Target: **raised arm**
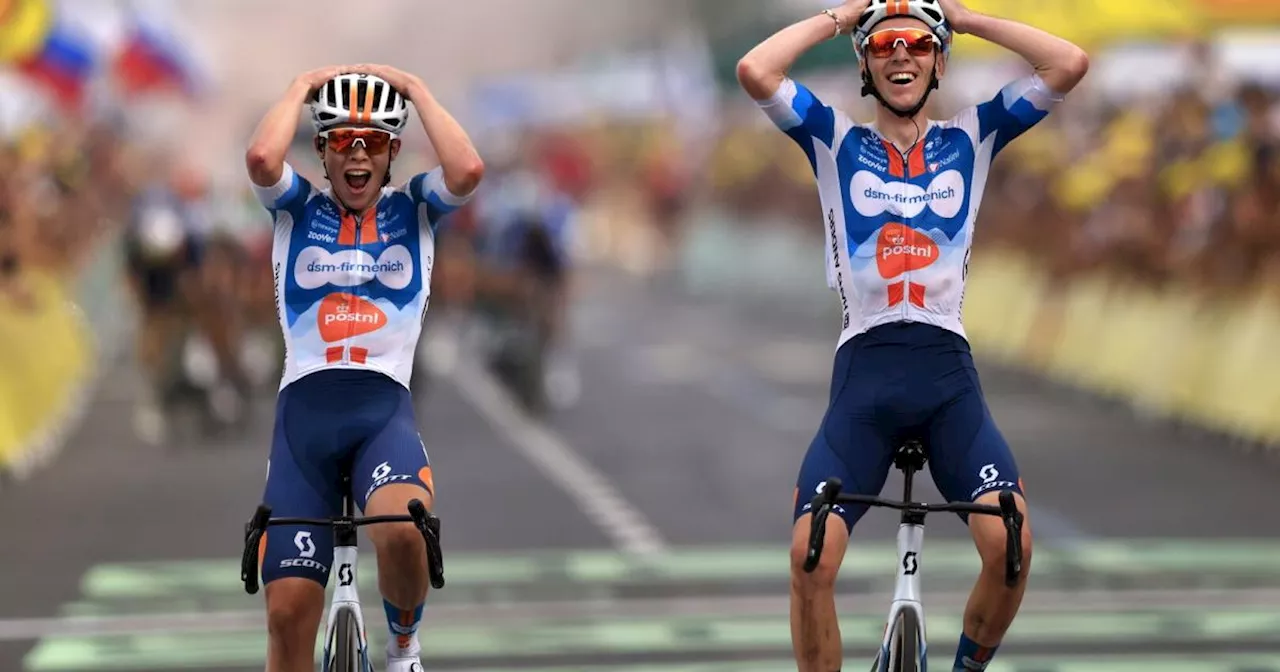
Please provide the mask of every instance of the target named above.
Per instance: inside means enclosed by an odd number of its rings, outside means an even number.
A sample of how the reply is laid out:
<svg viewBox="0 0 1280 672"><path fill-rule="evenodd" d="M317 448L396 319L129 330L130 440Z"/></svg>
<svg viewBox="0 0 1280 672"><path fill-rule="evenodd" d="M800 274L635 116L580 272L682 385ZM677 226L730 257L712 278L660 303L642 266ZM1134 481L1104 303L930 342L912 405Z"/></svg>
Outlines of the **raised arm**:
<svg viewBox="0 0 1280 672"><path fill-rule="evenodd" d="M342 73L358 71L356 66L332 66L303 73L293 80L280 99L270 108L257 127L246 154L246 166L252 182L261 187L270 187L276 185L282 176L287 153L297 130L297 122L302 108L307 102L312 93L330 79Z"/></svg>
<svg viewBox="0 0 1280 672"><path fill-rule="evenodd" d="M1048 87L1058 94L1067 94L1085 77L1089 67L1089 60L1085 51L1074 44L1040 29L1012 20L987 15L967 9L959 0L939 0L954 32L972 35L1007 49L1017 54L1028 62Z"/></svg>
<svg viewBox="0 0 1280 672"><path fill-rule="evenodd" d="M370 67L372 73L384 79L409 99L416 109L433 148L441 162L446 188L456 196L468 196L475 190L483 177L484 165L468 135L460 125L435 98L421 78L389 66L377 65Z"/></svg>
<svg viewBox="0 0 1280 672"><path fill-rule="evenodd" d="M847 34L852 31L858 19L869 4L869 0L848 0L842 5L830 10L834 16L822 13L797 22L773 34L748 52L738 63L736 73L740 85L756 101L767 100L776 93L787 73L798 58L815 46L839 34Z"/></svg>

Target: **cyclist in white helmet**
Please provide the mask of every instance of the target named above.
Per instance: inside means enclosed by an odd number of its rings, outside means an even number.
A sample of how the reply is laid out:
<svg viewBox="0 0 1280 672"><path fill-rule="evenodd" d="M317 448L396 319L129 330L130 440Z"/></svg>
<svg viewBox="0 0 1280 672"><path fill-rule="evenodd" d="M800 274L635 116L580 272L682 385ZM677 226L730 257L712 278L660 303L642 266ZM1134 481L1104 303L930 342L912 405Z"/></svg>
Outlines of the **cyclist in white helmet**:
<svg viewBox="0 0 1280 672"><path fill-rule="evenodd" d="M839 296L843 312L828 409L799 469L793 513L791 621L794 650L801 672L830 672L841 668L842 654L834 603L834 582L851 531L866 507L835 508L846 525L828 525L821 563L812 575L803 571L809 531L809 503L827 477L840 477L848 491L876 496L885 484L894 449L913 438L925 445L933 479L946 499L995 504L1000 490L1014 490L1024 515L1026 507L1016 464L983 399L962 323L963 293L975 222L991 161L1008 143L1040 121L1086 74L1089 59L1079 47L1036 28L971 11L956 0L852 0L785 28L752 49L738 64L738 80L777 126L803 149L816 176L823 213L828 284ZM982 560L982 570L966 608L954 670L985 670L1019 608L1026 579L1012 589L1004 587L1005 532L1000 518L979 516L967 520ZM952 32L973 35L1015 52L1033 69L985 101L945 121L931 121L921 112L929 95L946 74ZM873 123L858 125L786 74L799 56L819 43L852 33L858 64L858 85L878 102ZM1026 525L1023 542L1029 567L1030 525Z"/></svg>
<svg viewBox="0 0 1280 672"><path fill-rule="evenodd" d="M299 76L261 122L245 157L255 192L274 219L273 267L278 312L286 349L264 497L276 516L329 518L340 514L344 472L349 475L351 496L366 515L404 514L411 499L419 498L431 509L435 488L426 449L417 431L409 388L413 358L428 302L435 233L441 219L468 200L482 179L483 165L467 135L418 78L386 65L361 65L320 69ZM323 610L324 592L334 555L332 533L326 527L272 527L260 550L269 632L267 672L314 670L315 641ZM387 663L388 672L420 672L421 666L417 632L429 583L424 541L411 523L367 527L374 547L389 632ZM390 169L408 121L408 101L416 109L441 166L390 188ZM308 103L329 188L320 189L297 173L285 160L301 110Z"/></svg>

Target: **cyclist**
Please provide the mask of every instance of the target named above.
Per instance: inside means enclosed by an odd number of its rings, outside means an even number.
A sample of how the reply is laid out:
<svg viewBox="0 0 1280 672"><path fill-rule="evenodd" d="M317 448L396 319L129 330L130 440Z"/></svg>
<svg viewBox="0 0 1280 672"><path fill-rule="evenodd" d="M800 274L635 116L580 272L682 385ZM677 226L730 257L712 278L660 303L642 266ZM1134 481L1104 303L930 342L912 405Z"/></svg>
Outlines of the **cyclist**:
<svg viewBox="0 0 1280 672"><path fill-rule="evenodd" d="M831 382L829 408L799 470L793 515L791 620L794 650L799 670L828 672L841 668L842 656L833 598L835 577L851 530L866 507L837 508L846 525L828 525L822 562L813 575L802 572L809 527L809 502L824 479L837 475L851 493L878 494L886 481L894 449L906 438L920 438L928 449L932 476L944 498L996 504L999 489L1012 489L1026 514L1016 464L985 403L961 321L964 288L974 225L991 161L1008 143L1041 120L1085 76L1089 58L1077 46L1033 27L967 10L958 0L852 0L791 25L754 47L738 64L738 80L776 125L803 149L815 174L824 216L828 283L842 303L843 321ZM967 522L984 564L965 612L954 670L985 670L1020 604L1026 580L1011 590L1003 585L1005 532L999 518L978 517ZM1035 70L1006 86L993 97L943 122L929 120L921 110L946 72L952 32L971 34L1017 53ZM822 41L853 32L862 92L878 100L872 124L856 124L786 74L799 56ZM1029 526L1023 529L1028 562L1031 548Z"/></svg>
<svg viewBox="0 0 1280 672"><path fill-rule="evenodd" d="M340 514L342 472L350 473L351 496L366 515L403 514L414 497L431 507L434 490L428 456L417 430L408 387L413 357L429 297L435 229L444 216L468 200L482 179L483 165L465 131L436 100L420 78L382 64L318 69L298 76L260 122L246 154L246 165L257 195L274 219L273 265L278 311L287 350L263 500L280 516L332 517ZM273 528L260 549L269 633L268 672L310 670L333 553L332 534L324 528ZM389 631L387 669L391 672L420 671L417 631L428 585L426 553L419 531L407 523L370 528ZM401 146L399 136L408 122L408 102L412 103L442 165L393 189L389 169ZM319 190L284 160L294 135L300 109L309 102L316 133L314 143L330 187Z"/></svg>
<svg viewBox="0 0 1280 672"><path fill-rule="evenodd" d="M191 166L180 166L169 179L152 182L138 193L123 236L129 286L138 310L138 322L135 340L135 354L145 381L134 416L135 430L140 438L150 444L159 445L167 435L166 391L172 385L174 352L197 316L197 299L193 280L201 271L204 256L207 227L199 206L198 194L192 188L196 177Z"/></svg>
<svg viewBox="0 0 1280 672"><path fill-rule="evenodd" d="M483 298L501 313L518 314L523 310L532 311L529 317L546 332L547 364L541 386L551 404L557 408L567 408L577 402L580 391L580 380L569 342L568 315L572 285L571 235L576 209L570 197L531 169L520 165L508 165L496 175L497 180L477 202L478 258Z"/></svg>

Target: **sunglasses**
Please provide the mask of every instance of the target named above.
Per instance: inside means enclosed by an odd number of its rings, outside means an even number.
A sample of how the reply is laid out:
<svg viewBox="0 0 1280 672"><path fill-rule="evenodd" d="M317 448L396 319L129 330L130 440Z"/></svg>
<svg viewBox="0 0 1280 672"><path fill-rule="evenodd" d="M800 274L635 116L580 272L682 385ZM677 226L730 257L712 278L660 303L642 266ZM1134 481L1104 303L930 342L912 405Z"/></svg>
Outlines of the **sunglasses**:
<svg viewBox="0 0 1280 672"><path fill-rule="evenodd" d="M903 45L909 55L919 57L927 56L940 46L939 40L931 31L914 28L896 28L879 31L867 36L863 41L861 47L865 54L878 58L888 58L894 54L899 44Z"/></svg>
<svg viewBox="0 0 1280 672"><path fill-rule="evenodd" d="M377 154L387 151L394 137L388 132L378 129L356 128L339 128L322 132L319 136L325 139L328 148L339 153L348 153L359 143L370 154Z"/></svg>

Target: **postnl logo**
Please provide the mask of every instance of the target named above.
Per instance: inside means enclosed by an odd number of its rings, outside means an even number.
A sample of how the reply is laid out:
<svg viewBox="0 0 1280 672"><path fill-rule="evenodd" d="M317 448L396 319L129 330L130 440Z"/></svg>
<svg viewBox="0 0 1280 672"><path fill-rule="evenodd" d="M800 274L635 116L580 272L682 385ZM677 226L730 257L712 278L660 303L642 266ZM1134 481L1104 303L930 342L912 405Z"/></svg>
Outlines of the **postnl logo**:
<svg viewBox="0 0 1280 672"><path fill-rule="evenodd" d="M322 339L326 342L332 342L372 332L382 328L387 322L386 314L373 303L363 298L345 293L335 293L327 296L321 301L317 317L317 325Z"/></svg>
<svg viewBox="0 0 1280 672"><path fill-rule="evenodd" d="M327 285L342 287L353 287L377 279L381 284L393 290L404 289L411 282L414 272L411 253L404 245L395 245L388 248L376 259L365 250L347 249L331 253L323 248L316 246L307 247L299 253L294 266L294 274L297 284L304 289L313 289Z"/></svg>
<svg viewBox="0 0 1280 672"><path fill-rule="evenodd" d="M876 260L879 273L885 279L894 278L906 272L925 268L937 261L939 254L939 247L928 235L900 223L890 223L881 228L877 242L877 253Z"/></svg>
<svg viewBox="0 0 1280 672"><path fill-rule="evenodd" d="M964 178L958 170L947 170L939 174L925 187L905 182L885 182L873 172L863 170L855 173L850 183L850 198L857 212L866 217L873 217L886 212L905 218L916 218L927 208L943 219L953 219L959 213L964 201L965 185Z"/></svg>

